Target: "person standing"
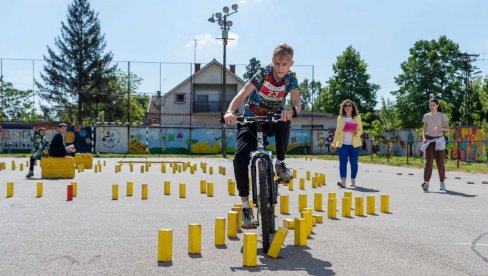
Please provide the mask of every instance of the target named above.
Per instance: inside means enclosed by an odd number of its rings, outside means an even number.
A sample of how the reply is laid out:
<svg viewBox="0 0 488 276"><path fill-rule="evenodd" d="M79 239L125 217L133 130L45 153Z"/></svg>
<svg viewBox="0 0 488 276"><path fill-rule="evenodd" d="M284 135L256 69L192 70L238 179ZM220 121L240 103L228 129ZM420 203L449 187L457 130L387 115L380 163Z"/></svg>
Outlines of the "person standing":
<svg viewBox="0 0 488 276"><path fill-rule="evenodd" d="M339 158L339 168L341 180L336 184L344 189L346 186L347 168L347 164L349 161L351 168L351 186L356 186L356 180L358 169L358 158L361 151L362 142L361 141L361 136L363 132L363 128L361 118L358 113L357 105L352 100L346 99L341 103L339 115L337 119L337 124L335 133L331 148L333 152L337 151Z"/></svg>
<svg viewBox="0 0 488 276"><path fill-rule="evenodd" d="M43 156L47 156L48 155L48 151L49 141L48 142L45 136L46 132L45 128L42 127L35 131L32 140L33 143L32 154L30 158L29 168L29 172L26 176L26 178L30 179L34 174L34 167L36 160L40 160Z"/></svg>
<svg viewBox="0 0 488 276"><path fill-rule="evenodd" d="M423 117L423 144L421 149L425 154L424 179L424 181L421 186L425 193L429 191L429 182L432 174L433 164L433 159L435 158L440 180L440 190L445 192L445 165L444 161L445 157L446 142L443 133L449 131L449 120L446 115L442 112L442 108L437 99L432 99L428 101L430 112L425 114Z"/></svg>

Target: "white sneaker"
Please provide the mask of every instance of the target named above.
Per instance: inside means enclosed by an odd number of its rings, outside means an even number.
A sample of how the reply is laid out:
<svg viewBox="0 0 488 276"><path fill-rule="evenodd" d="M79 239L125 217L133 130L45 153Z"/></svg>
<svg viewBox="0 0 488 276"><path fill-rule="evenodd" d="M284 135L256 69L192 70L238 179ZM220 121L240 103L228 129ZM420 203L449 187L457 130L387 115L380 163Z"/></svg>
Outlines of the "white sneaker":
<svg viewBox="0 0 488 276"><path fill-rule="evenodd" d="M440 185L440 189L441 191L445 191L445 183L441 182Z"/></svg>

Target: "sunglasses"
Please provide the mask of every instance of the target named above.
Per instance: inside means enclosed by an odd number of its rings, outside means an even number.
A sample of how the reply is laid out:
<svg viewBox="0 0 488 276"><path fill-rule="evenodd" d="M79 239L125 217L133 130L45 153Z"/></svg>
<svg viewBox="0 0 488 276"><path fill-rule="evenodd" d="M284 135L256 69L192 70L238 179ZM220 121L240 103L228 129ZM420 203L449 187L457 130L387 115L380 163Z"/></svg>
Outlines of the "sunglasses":
<svg viewBox="0 0 488 276"><path fill-rule="evenodd" d="M352 105L351 104L348 104L344 105L344 107L352 107Z"/></svg>

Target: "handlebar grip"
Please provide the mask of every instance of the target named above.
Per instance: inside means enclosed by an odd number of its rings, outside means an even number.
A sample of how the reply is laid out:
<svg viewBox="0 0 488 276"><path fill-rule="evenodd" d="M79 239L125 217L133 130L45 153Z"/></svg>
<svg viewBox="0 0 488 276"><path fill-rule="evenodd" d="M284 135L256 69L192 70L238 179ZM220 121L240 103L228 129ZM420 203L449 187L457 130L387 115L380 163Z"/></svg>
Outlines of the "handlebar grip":
<svg viewBox="0 0 488 276"><path fill-rule="evenodd" d="M292 118L297 118L298 117L298 113L296 108L294 105L292 108L293 113Z"/></svg>

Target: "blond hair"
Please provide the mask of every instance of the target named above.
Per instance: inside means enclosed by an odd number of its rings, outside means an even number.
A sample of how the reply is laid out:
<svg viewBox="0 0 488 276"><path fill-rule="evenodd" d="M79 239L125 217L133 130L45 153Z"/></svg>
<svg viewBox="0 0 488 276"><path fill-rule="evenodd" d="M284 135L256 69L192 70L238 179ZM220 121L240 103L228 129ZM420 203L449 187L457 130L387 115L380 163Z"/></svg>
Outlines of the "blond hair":
<svg viewBox="0 0 488 276"><path fill-rule="evenodd" d="M290 45L283 43L276 46L273 52L273 58L275 58L276 57L281 59L282 58L287 57L291 59L292 61L294 53L293 49Z"/></svg>

